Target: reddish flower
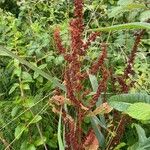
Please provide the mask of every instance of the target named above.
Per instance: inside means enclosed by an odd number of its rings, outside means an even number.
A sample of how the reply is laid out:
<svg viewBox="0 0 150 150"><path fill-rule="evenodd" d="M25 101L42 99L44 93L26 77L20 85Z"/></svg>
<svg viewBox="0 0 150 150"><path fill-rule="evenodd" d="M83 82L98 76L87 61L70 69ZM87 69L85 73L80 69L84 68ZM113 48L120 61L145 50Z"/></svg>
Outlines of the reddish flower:
<svg viewBox="0 0 150 150"><path fill-rule="evenodd" d="M107 81L109 76L109 72L103 65L102 68L102 79L99 83L99 85L95 95L94 94L90 103L89 109L90 109L94 106L95 106L96 103L102 92L106 91L107 85Z"/></svg>
<svg viewBox="0 0 150 150"><path fill-rule="evenodd" d="M62 41L60 35L60 29L58 28L56 28L54 32L54 38L57 48L59 52L59 53L64 54L66 50L63 46L62 43Z"/></svg>
<svg viewBox="0 0 150 150"><path fill-rule="evenodd" d="M96 63L93 64L91 68L90 73L93 74L97 73L98 69L104 64L104 60L106 59L107 55L107 48L106 50L107 46L108 45L104 44L102 46L102 53L99 57Z"/></svg>
<svg viewBox="0 0 150 150"><path fill-rule="evenodd" d="M91 44L91 43L97 39L95 38L101 34L99 32L95 32L90 34L88 39L87 40L87 41L83 46L84 51L88 49L88 48Z"/></svg>
<svg viewBox="0 0 150 150"><path fill-rule="evenodd" d="M131 56L130 54L128 61L127 66L124 71L124 77L122 77L126 79L130 76L129 75L134 73L133 69L132 71L132 66L134 62L138 47L140 43L141 39L141 38L143 35L145 31L146 30L142 30L137 36L135 40L135 42L131 52Z"/></svg>

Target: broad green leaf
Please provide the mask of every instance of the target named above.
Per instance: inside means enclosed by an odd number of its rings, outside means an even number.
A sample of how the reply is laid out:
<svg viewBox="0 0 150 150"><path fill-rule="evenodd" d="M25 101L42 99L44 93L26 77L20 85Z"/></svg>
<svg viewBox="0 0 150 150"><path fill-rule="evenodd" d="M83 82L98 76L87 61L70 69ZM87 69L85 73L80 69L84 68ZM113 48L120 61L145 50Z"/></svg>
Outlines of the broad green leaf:
<svg viewBox="0 0 150 150"><path fill-rule="evenodd" d="M122 102L112 101L109 103L109 105L119 111L126 111L127 110L130 105L131 107L131 103Z"/></svg>
<svg viewBox="0 0 150 150"><path fill-rule="evenodd" d="M150 47L150 39L142 39L141 41L145 44L149 45Z"/></svg>
<svg viewBox="0 0 150 150"><path fill-rule="evenodd" d="M142 103L135 103L133 104L129 107L128 108L125 112L126 113L133 118L140 120L146 121L144 120L150 120L150 104Z"/></svg>
<svg viewBox="0 0 150 150"><path fill-rule="evenodd" d="M62 63L64 60L65 59L61 56L59 56L55 58L55 64L58 65L62 64Z"/></svg>
<svg viewBox="0 0 150 150"><path fill-rule="evenodd" d="M43 69L48 66L47 65L47 64L43 64L38 67L39 69Z"/></svg>
<svg viewBox="0 0 150 150"><path fill-rule="evenodd" d="M108 99L108 102L110 106L120 111L124 111L128 109L129 106L131 106L131 104L138 103L138 102L149 103L150 105L150 96L146 94L142 93L135 93L133 94L123 94L112 96Z"/></svg>
<svg viewBox="0 0 150 150"><path fill-rule="evenodd" d="M38 122L43 119L42 118L40 115L36 115L31 121L30 124L33 124Z"/></svg>
<svg viewBox="0 0 150 150"><path fill-rule="evenodd" d="M21 74L21 67L16 67L14 70L13 75L17 75L19 78Z"/></svg>
<svg viewBox="0 0 150 150"><path fill-rule="evenodd" d="M11 56L5 52L1 50L0 51L0 56Z"/></svg>
<svg viewBox="0 0 150 150"><path fill-rule="evenodd" d="M22 125L18 125L15 129L15 138L18 139L20 138L23 133L26 129L25 125L21 124Z"/></svg>

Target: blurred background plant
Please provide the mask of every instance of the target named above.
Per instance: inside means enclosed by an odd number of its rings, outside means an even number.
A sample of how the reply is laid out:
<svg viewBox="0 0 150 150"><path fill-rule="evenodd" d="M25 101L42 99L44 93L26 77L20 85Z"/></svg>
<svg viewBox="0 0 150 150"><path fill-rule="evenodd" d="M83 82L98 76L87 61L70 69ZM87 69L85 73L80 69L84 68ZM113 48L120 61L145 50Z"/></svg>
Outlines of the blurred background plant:
<svg viewBox="0 0 150 150"><path fill-rule="evenodd" d="M6 147L10 149L32 150L37 149L58 149L57 128L59 116L56 115L49 106L49 97L53 96L55 88L53 84L34 71L22 64L16 59L11 59L7 54L0 50L0 149L5 149ZM61 36L66 47L69 46L69 40L68 25L69 21L73 16L73 0L27 0L0 0L0 45L3 45L17 55L38 67L40 69L57 78L62 82L65 65L64 58L58 54L54 43L53 34L54 29L59 25L61 28ZM103 26L108 26L131 22L142 22L150 20L150 4L148 0L143 1L143 0L93 0L94 1L86 0L84 2L84 22L85 26L84 37L86 41L88 34L87 29L96 28ZM88 49L87 55L84 62L85 64L85 71L99 55L99 43L106 41L109 46L108 49L108 54L107 65L113 68L114 73L118 75L122 75L126 63L134 42L133 34L137 34L135 30L123 30L106 33L96 39ZM131 90L131 92L143 92L150 93L150 42L150 30L145 32L139 47L135 61L134 69L135 75L130 78L135 81L135 85ZM133 129L131 131L131 126L127 126L126 133L122 140L125 144L125 148L132 145L138 141L138 137ZM142 125L147 135L149 134L149 126L138 121L134 121ZM84 125L84 130L90 126L92 126L88 118ZM107 124L111 125L112 117L110 114ZM111 95L113 86L109 85ZM136 125L136 130L140 129ZM88 83L87 88L90 86Z"/></svg>

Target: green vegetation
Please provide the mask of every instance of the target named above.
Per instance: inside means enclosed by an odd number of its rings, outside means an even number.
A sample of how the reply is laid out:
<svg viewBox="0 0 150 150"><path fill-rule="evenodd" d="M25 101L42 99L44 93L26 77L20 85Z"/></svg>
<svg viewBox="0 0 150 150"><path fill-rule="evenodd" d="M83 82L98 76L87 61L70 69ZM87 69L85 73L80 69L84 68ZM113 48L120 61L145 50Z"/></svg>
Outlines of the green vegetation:
<svg viewBox="0 0 150 150"><path fill-rule="evenodd" d="M150 63L150 4L148 0L94 0L92 1L86 0L5 0L0 0L0 150L58 150L99 150L150 150Z"/></svg>

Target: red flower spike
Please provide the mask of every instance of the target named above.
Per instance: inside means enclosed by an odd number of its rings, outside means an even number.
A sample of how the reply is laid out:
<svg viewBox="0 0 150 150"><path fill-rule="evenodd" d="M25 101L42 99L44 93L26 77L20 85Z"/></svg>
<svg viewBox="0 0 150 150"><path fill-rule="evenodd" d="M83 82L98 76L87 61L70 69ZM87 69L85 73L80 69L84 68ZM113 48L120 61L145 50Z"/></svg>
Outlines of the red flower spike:
<svg viewBox="0 0 150 150"><path fill-rule="evenodd" d="M127 93L129 90L129 88L122 77L117 77L117 79L118 81L121 86L122 92L123 92Z"/></svg>
<svg viewBox="0 0 150 150"><path fill-rule="evenodd" d="M80 107L84 105L83 104L75 98L72 86L70 79L70 76L69 71L66 70L65 74L65 78L67 93L67 95L70 100L71 102L72 100L72 102L76 107Z"/></svg>
<svg viewBox="0 0 150 150"><path fill-rule="evenodd" d="M100 34L99 32L95 32L90 34L88 39L87 40L87 41L83 46L84 51L88 49L88 48L91 44L91 43L95 41L97 36L101 35Z"/></svg>
<svg viewBox="0 0 150 150"><path fill-rule="evenodd" d="M129 75L134 73L132 69L132 66L134 62L138 47L140 43L141 39L141 38L143 35L145 31L146 30L142 30L137 36L135 40L135 42L131 52L131 56L130 54L128 62L127 64L128 64L124 71L124 76L122 77L126 79L130 76Z"/></svg>
<svg viewBox="0 0 150 150"><path fill-rule="evenodd" d="M107 81L109 76L109 72L103 65L102 68L102 79L99 83L99 85L95 95L94 94L90 103L89 109L93 109L91 108L94 107L98 99L103 91L106 91L107 86L105 85L107 85Z"/></svg>
<svg viewBox="0 0 150 150"><path fill-rule="evenodd" d="M59 52L59 53L64 54L66 51L67 50L63 47L62 42L60 35L60 29L58 28L56 28L54 32L54 38L57 48Z"/></svg>
<svg viewBox="0 0 150 150"><path fill-rule="evenodd" d="M97 73L98 69L104 64L104 60L106 59L107 55L107 46L108 45L104 44L102 46L102 53L98 59L96 63L93 64L91 68L90 73L93 74Z"/></svg>

